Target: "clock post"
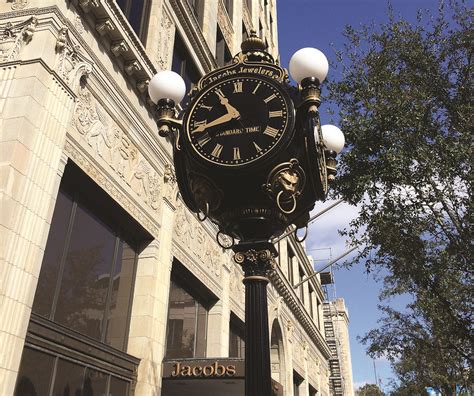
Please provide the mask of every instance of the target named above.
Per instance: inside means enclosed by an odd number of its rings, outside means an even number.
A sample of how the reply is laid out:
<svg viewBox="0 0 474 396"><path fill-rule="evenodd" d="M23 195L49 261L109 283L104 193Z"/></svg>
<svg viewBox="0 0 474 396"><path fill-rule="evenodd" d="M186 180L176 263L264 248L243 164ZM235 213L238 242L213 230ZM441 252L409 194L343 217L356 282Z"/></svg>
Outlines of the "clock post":
<svg viewBox="0 0 474 396"><path fill-rule="evenodd" d="M234 260L244 271L245 299L245 395L250 396L270 396L272 392L271 380L267 288L270 273L276 265L277 250L270 241L291 226L296 230L307 227L310 212L316 201L325 199L329 182L334 179L336 163L335 157L345 142L342 133L334 126L321 126L318 111L320 100L320 82L324 80L328 67L326 57L316 49L306 48L295 53L290 62L290 71L298 86L290 86L287 71L279 66L266 50L266 44L252 31L250 37L242 43L242 50L229 65L217 69L202 77L191 93L182 118L178 118L175 104L183 99L185 92L184 82L178 74L169 71L159 72L149 83L149 95L157 105L155 109L159 134L170 139L173 146L173 157L178 185L184 204L203 221L208 219L218 226L217 242L225 249L231 248L234 252ZM223 235L227 236L228 245L222 242Z"/></svg>

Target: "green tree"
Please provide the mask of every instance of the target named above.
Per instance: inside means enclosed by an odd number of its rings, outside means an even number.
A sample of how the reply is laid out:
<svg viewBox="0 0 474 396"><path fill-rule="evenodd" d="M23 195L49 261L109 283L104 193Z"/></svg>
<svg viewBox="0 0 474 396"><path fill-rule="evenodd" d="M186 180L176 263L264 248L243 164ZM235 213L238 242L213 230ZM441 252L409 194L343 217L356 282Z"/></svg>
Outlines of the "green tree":
<svg viewBox="0 0 474 396"><path fill-rule="evenodd" d="M356 396L384 396L384 394L376 384L366 384L358 388L355 393Z"/></svg>
<svg viewBox="0 0 474 396"><path fill-rule="evenodd" d="M447 395L455 393L456 386L466 389L473 381L472 283L473 273L469 222L471 155L473 124L472 92L473 88L472 71L473 45L472 12L462 1L451 1L447 7L440 3L438 14L434 16L419 12L416 25L395 17L389 7L389 22L356 29L349 27L345 30L346 46L338 53L341 71L339 80L330 83L330 97L338 107L348 149L341 155L335 192L349 202L360 206L359 215L344 232L360 249L355 263L364 263L369 271L375 271L384 282L380 308L383 312L379 328L371 331L362 338L371 356L386 356L391 363L398 380L394 392L401 395L426 394L425 387L431 386ZM390 307L390 298L407 294L411 299L406 308L400 311Z"/></svg>

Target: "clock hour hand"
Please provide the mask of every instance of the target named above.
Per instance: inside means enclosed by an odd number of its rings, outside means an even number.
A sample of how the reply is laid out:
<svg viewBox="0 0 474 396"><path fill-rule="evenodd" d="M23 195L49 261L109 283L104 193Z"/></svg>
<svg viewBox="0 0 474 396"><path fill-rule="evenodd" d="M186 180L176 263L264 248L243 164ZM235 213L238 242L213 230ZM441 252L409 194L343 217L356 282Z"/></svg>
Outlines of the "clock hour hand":
<svg viewBox="0 0 474 396"><path fill-rule="evenodd" d="M202 132L206 129L223 123L227 122L231 120L240 118L240 113L234 107L230 105L228 99L224 97L222 97L220 102L226 107L227 113L216 119L208 123L203 123L205 124L200 125L191 132L192 133Z"/></svg>

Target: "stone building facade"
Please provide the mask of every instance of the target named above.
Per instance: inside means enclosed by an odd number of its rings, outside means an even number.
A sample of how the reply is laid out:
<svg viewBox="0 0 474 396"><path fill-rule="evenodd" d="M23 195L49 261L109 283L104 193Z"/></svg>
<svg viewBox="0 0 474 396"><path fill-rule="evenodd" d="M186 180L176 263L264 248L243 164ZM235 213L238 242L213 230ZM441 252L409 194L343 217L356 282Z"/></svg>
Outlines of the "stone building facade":
<svg viewBox="0 0 474 396"><path fill-rule="evenodd" d="M0 2L0 178L1 204L0 229L0 395L47 394L66 391L87 394L110 394L161 395L211 391L215 394L242 394L242 376L237 372L243 356L244 293L241 270L215 240L216 230L210 223L202 223L185 208L179 196L173 168L170 143L158 137L151 104L147 94L147 83L157 70L172 69L181 74L190 88L200 76L229 61L246 35L254 28L267 43L273 56L278 56L276 0L9 0ZM291 286L313 270L303 246L290 237L278 242L279 258L269 286L272 374L277 395L329 395L329 348L325 340L322 304L324 298L320 280L315 278L296 291ZM183 376L176 375L177 367L189 367ZM194 373L196 378L191 386L185 377Z"/></svg>
<svg viewBox="0 0 474 396"><path fill-rule="evenodd" d="M352 365L349 334L349 315L343 298L338 298L331 301L327 301L323 303L323 313L325 332L325 337L331 351L331 358L329 359L330 373L330 391L332 395L350 396L354 396L354 387L352 373Z"/></svg>

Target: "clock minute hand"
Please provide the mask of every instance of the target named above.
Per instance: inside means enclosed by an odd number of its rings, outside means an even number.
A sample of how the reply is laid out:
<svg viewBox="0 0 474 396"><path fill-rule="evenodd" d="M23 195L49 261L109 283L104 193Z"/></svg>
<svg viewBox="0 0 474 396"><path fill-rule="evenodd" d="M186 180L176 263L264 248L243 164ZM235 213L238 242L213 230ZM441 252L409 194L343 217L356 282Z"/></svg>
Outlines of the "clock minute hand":
<svg viewBox="0 0 474 396"><path fill-rule="evenodd" d="M228 113L208 123L199 126L191 132L194 133L201 132L208 128L230 121L233 117L232 115Z"/></svg>

